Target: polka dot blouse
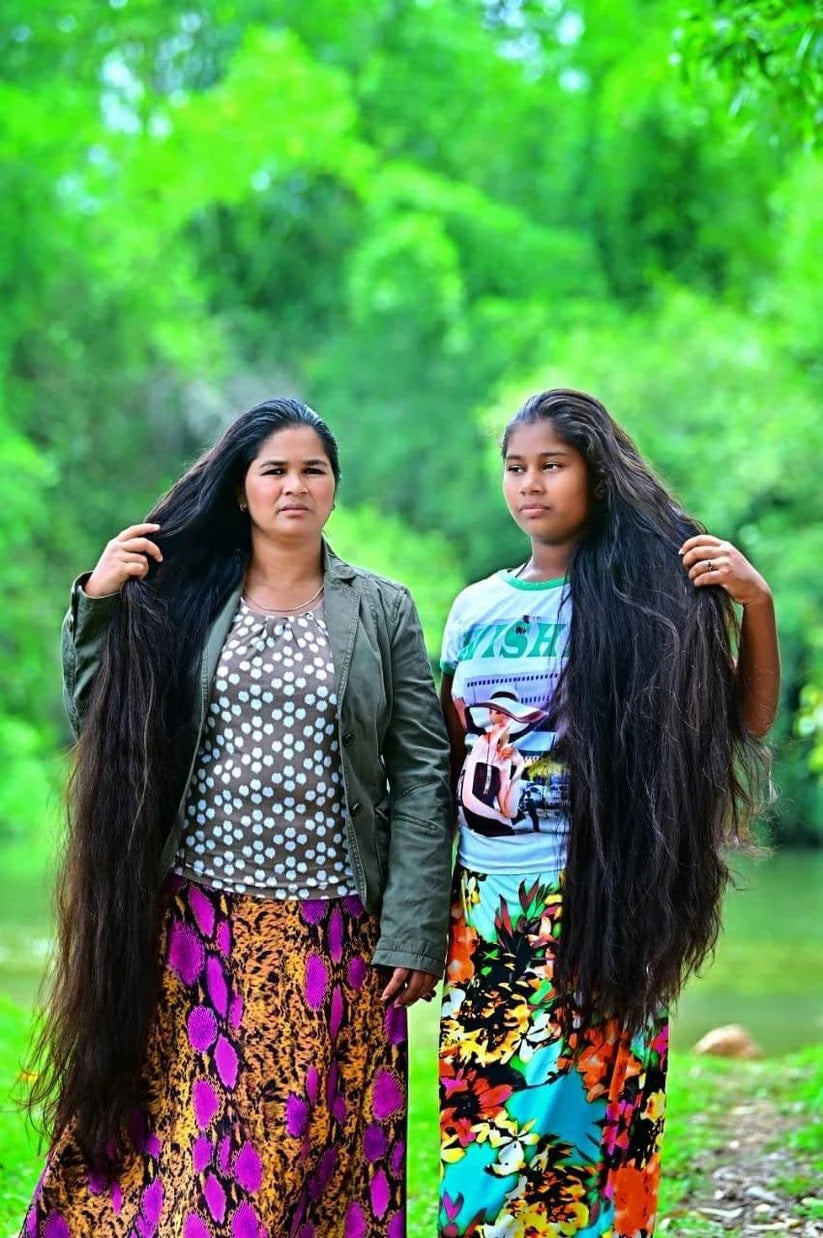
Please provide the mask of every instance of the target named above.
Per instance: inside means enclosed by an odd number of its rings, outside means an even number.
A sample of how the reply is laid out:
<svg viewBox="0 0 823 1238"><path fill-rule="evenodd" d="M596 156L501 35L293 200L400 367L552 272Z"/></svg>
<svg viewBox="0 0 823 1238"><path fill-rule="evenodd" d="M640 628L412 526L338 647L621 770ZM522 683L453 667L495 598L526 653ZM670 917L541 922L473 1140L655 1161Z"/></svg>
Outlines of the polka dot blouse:
<svg viewBox="0 0 823 1238"><path fill-rule="evenodd" d="M333 664L322 607L291 617L265 617L254 611L241 599L219 659L206 721L185 808L185 830L173 869L186 877L222 889L274 898L338 897L357 892L345 845Z"/></svg>

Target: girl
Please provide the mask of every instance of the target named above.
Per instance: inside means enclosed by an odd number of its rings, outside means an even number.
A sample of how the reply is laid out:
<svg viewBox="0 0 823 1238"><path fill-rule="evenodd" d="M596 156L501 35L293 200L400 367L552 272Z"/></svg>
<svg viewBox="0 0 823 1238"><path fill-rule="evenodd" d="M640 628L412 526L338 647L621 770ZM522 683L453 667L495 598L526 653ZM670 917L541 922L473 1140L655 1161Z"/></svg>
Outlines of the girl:
<svg viewBox="0 0 823 1238"><path fill-rule="evenodd" d="M774 720L779 690L779 661L772 599L766 582L733 546L701 530L676 504L599 402L579 391L551 390L531 398L511 420L503 436L504 493L511 515L532 543L528 561L464 589L453 605L444 635L442 701L451 742L459 828L459 851L441 1028L440 1058L442 1162L439 1232L444 1238L560 1238L647 1238L654 1230L664 1114L668 1005L715 943L725 879L724 844L744 831L762 755L758 742ZM519 753L517 809L509 830L478 831L472 805L472 751L483 738L472 723L480 702L501 694L544 714L541 722L511 741ZM502 821L514 802L493 806ZM732 602L743 607L738 626Z"/></svg>
<svg viewBox="0 0 823 1238"><path fill-rule="evenodd" d="M71 792L70 837L60 893L59 952L33 1101L45 1103L54 1144L24 1226L26 1238L102 1235L262 1238L338 1235L401 1238L405 1231L406 1006L431 994L444 960L451 864L447 745L416 610L405 588L339 561L322 538L339 479L337 444L325 423L303 404L286 399L268 401L240 417L158 504L147 523L129 527L109 543L93 572L77 582L64 628L65 693L71 724L80 737Z"/></svg>

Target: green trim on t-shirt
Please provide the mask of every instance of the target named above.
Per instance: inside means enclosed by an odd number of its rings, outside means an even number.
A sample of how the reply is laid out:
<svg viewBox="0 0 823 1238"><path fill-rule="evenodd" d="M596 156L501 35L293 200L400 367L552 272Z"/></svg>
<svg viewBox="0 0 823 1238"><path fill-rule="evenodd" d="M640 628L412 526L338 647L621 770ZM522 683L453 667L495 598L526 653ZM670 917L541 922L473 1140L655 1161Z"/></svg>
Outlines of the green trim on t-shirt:
<svg viewBox="0 0 823 1238"><path fill-rule="evenodd" d="M541 590L555 588L559 587L567 583L568 579L566 576L544 581L529 581L510 575L512 569L505 569L498 573L499 577L506 583L516 588L524 590Z"/></svg>

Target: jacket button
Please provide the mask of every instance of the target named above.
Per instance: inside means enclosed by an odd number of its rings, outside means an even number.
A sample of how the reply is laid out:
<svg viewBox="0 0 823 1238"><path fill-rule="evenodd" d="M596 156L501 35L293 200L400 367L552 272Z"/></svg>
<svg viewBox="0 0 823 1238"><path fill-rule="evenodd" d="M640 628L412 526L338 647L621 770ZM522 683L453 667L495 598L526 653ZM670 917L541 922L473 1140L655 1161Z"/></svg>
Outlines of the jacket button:
<svg viewBox="0 0 823 1238"><path fill-rule="evenodd" d="M352 731L347 731L343 733L342 741L344 746L349 746L353 741L354 737Z"/></svg>
<svg viewBox="0 0 823 1238"><path fill-rule="evenodd" d="M350 809L352 816L357 815L361 810L362 806L360 802L357 801L352 804Z"/></svg>

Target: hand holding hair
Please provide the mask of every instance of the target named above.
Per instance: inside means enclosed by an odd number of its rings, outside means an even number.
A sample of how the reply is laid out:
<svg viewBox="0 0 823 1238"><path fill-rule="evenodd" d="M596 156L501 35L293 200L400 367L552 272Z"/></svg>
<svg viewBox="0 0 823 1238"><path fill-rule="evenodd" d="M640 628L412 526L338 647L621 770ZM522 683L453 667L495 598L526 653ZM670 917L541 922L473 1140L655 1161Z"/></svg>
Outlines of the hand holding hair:
<svg viewBox="0 0 823 1238"><path fill-rule="evenodd" d="M695 586L716 585L725 589L732 599L744 608L735 671L736 683L743 721L752 735L762 738L772 726L777 712L780 688L780 658L773 599L769 585L742 553L731 544L706 533L688 539L679 551L689 576Z"/></svg>
<svg viewBox="0 0 823 1238"><path fill-rule="evenodd" d="M160 524L148 522L129 526L108 542L84 588L86 595L90 597L99 597L119 592L125 582L130 579L146 577L150 566L148 556L162 563L163 556L158 546L145 535L160 530Z"/></svg>
<svg viewBox="0 0 823 1238"><path fill-rule="evenodd" d="M729 542L707 533L694 536L685 541L679 551L689 576L695 586L717 585L725 589L734 601L745 607L771 600L771 592L767 582L739 550Z"/></svg>

